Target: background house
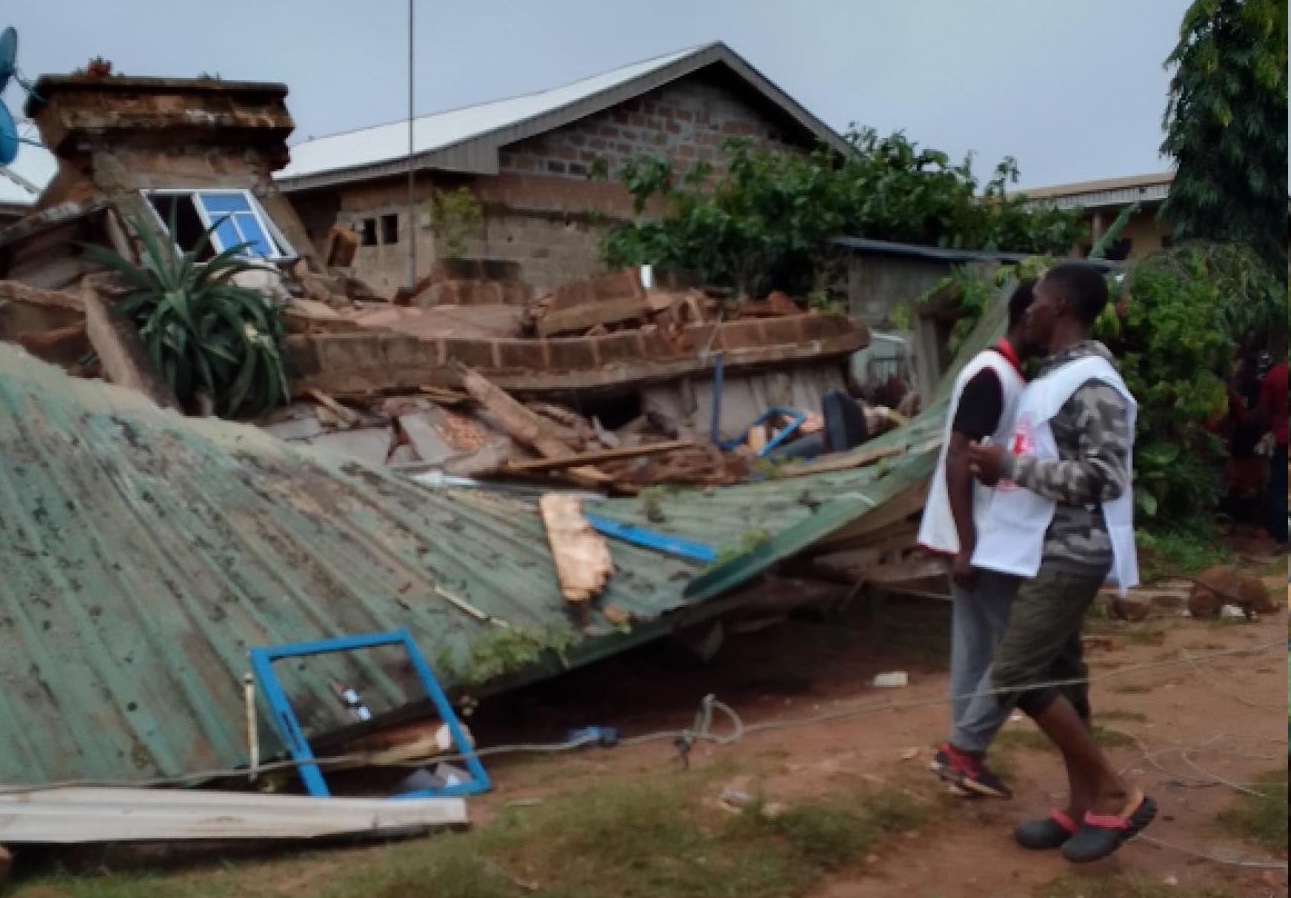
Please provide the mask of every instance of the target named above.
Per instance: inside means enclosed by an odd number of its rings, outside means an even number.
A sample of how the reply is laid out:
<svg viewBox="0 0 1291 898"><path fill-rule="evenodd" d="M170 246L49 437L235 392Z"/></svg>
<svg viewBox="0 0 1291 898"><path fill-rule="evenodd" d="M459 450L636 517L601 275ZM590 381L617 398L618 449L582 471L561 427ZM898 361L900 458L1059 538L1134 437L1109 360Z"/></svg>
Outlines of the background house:
<svg viewBox="0 0 1291 898"><path fill-rule="evenodd" d="M1168 194L1173 178L1172 171L1153 174L1086 182L1026 190L1025 195L1036 205L1052 205L1062 209L1081 209L1090 230L1090 242L1080 248L1080 254L1085 255L1114 222L1124 209L1137 202L1142 206L1131 219L1115 245L1109 250L1107 258L1118 261L1130 258L1141 258L1172 244L1172 227L1158 215Z"/></svg>
<svg viewBox="0 0 1291 898"><path fill-rule="evenodd" d="M353 228L361 237L353 274L389 293L408 283L409 241L415 241L418 276L431 271L438 250L427 205L433 191L468 186L483 207L481 232L466 244L464 257L517 263L522 279L541 289L598 273L599 242L607 224L633 216L631 197L615 178L625 160L643 156L667 156L683 169L701 160L718 164L723 141L739 137L789 151L808 151L822 142L842 152L846 141L721 43L716 43L612 71L556 89L418 118L415 122L415 212L409 214L407 121L307 141L292 148L291 162L278 178L316 242L321 242L335 223Z"/></svg>

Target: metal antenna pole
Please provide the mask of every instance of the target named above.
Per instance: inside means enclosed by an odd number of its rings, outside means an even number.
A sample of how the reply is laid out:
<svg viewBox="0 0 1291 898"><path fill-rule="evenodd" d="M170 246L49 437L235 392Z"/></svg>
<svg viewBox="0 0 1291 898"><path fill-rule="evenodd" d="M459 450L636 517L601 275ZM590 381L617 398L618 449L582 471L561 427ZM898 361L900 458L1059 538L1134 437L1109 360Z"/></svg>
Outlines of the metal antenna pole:
<svg viewBox="0 0 1291 898"><path fill-rule="evenodd" d="M416 247L416 222L414 117L415 113L414 100L415 83L414 54L414 0L408 0L408 199L408 219L406 231L406 238L408 245L408 275L407 288L410 293L416 290L417 276Z"/></svg>

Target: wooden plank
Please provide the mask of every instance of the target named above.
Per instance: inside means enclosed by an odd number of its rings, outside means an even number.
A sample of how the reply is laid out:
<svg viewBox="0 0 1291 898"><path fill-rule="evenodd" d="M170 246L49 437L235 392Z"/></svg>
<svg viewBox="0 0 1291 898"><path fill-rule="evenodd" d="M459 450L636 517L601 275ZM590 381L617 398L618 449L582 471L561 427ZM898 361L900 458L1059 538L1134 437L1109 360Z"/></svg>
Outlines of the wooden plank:
<svg viewBox="0 0 1291 898"><path fill-rule="evenodd" d="M686 440L680 440L629 447L594 451L556 459L550 458L532 461L514 462L507 466L507 470L517 473L530 473L586 464L592 464L664 453L694 447L694 442Z"/></svg>
<svg viewBox="0 0 1291 898"><path fill-rule="evenodd" d="M573 603L586 603L603 590L613 570L613 563L605 537L593 529L582 513L582 501L576 497L563 494L544 494L539 501L539 509L546 531L563 599Z"/></svg>
<svg viewBox="0 0 1291 898"><path fill-rule="evenodd" d="M600 301L548 312L537 322L537 331L542 338L561 334L582 333L598 325L607 325L645 318L649 312L649 304L645 299L634 297L620 299Z"/></svg>
<svg viewBox="0 0 1291 898"><path fill-rule="evenodd" d="M309 388L304 391L305 395L327 408L335 414L344 427L354 427L361 419L359 414L343 405L323 391L313 388Z"/></svg>
<svg viewBox="0 0 1291 898"><path fill-rule="evenodd" d="M106 380L114 384L136 390L146 396L159 406L178 409L179 404L169 387L155 370L132 323L113 319L108 306L88 277L81 280L80 294L85 310L87 335L97 355Z"/></svg>
<svg viewBox="0 0 1291 898"><path fill-rule="evenodd" d="M575 455L574 450L554 434L554 425L528 409L486 378L462 364L455 362L454 367L467 393L492 413L496 422L509 436L532 448L546 458L567 459ZM611 480L608 476L590 467L581 466L572 468L566 473L569 478L585 486L601 485Z"/></svg>
<svg viewBox="0 0 1291 898"><path fill-rule="evenodd" d="M0 842L11 844L260 839L301 839L333 835L466 825L469 821L465 801L459 798L391 800L335 797L328 798L205 791L171 790L67 788L32 791L0 795Z"/></svg>
<svg viewBox="0 0 1291 898"><path fill-rule="evenodd" d="M66 291L42 289L12 280L0 280L0 300L54 308L84 314L85 306L82 297Z"/></svg>

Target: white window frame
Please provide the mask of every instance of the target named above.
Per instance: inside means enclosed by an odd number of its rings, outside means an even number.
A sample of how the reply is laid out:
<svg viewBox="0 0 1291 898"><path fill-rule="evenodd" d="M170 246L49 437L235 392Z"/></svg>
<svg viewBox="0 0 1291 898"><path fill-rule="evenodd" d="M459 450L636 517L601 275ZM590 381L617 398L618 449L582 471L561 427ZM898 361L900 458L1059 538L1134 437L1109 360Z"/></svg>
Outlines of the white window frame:
<svg viewBox="0 0 1291 898"><path fill-rule="evenodd" d="M254 215L262 231L274 245L276 255L247 254L243 258L276 262L291 261L299 257L289 242L260 204L252 192L246 189L208 188L167 188L141 191L149 210L162 232L169 235L176 249L182 254L186 250L179 246L176 235L170 234L169 227L149 198L155 196L182 196L189 197L204 229L208 230L229 215L211 216L201 199L201 195L237 196L246 199L250 213ZM218 232L214 230L211 234L212 249L217 253L227 250ZM241 231L235 218L232 223L241 236Z"/></svg>

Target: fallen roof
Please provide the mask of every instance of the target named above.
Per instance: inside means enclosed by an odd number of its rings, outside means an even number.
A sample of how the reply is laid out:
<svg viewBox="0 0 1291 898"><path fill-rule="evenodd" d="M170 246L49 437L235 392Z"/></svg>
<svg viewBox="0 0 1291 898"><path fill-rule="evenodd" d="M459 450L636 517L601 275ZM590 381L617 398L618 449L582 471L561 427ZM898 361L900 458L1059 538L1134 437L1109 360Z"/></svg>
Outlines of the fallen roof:
<svg viewBox="0 0 1291 898"><path fill-rule="evenodd" d="M718 42L641 62L550 90L416 118L414 122L414 149L417 165L482 174L498 173L498 148L557 128L663 86L712 65L721 65L733 72L815 138L842 152L849 152L848 142L722 43ZM290 191L407 172L408 122L402 121L311 140L291 148L292 162L276 177L285 190Z"/></svg>
<svg viewBox="0 0 1291 898"><path fill-rule="evenodd" d="M572 665L633 642L596 612L576 625L560 595L541 522L533 509L499 496L458 496L427 490L395 475L295 449L254 428L164 412L131 391L72 378L8 345L0 347L0 690L0 783L39 783L88 777L130 781L236 765L245 757L241 687L249 648L408 627L436 665L469 664L473 649L504 633L465 612L442 593L512 625L509 634L550 633ZM412 679L398 658L372 663L326 658L281 670L308 730L318 733L344 725L343 709L326 688L333 677L360 687L374 714L406 704ZM682 588L699 570L695 564L616 543L611 549L618 572L601 598L646 624L685 603Z"/></svg>
<svg viewBox="0 0 1291 898"><path fill-rule="evenodd" d="M254 428L163 411L132 391L72 378L8 345L0 347L0 687L0 783L35 784L90 779L130 782L232 767L244 762L242 681L249 648L407 628L450 686L453 672L508 662L531 679L623 650L684 621L719 612L723 602L706 602L807 548L821 549L902 520L918 508L944 418L947 383L918 420L861 448L907 447L905 454L868 468L712 490L683 490L659 499L662 521L640 499L599 502L596 514L714 545L720 560L712 567L612 541L615 574L593 610L577 623L561 597L542 524L532 505L495 493L435 492L378 469L293 448ZM335 680L357 687L376 716L414 703L412 670L398 657L324 656L280 667L279 674L308 734L332 733L347 722L328 685ZM1003 303L997 303L968 342L960 362L1003 331ZM270 723L261 719L266 755L281 749ZM609 607L632 615L626 631L601 612Z"/></svg>

